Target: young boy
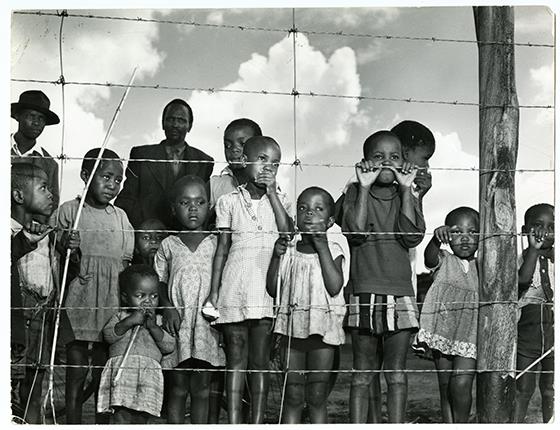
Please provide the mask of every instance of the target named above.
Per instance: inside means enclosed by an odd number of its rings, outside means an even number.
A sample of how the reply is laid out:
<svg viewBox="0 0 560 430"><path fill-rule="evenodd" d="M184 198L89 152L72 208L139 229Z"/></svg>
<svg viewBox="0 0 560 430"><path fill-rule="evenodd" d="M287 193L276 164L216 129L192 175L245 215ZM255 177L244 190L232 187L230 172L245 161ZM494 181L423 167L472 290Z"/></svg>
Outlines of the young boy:
<svg viewBox="0 0 560 430"><path fill-rule="evenodd" d="M525 214L522 232L527 234L528 246L521 255L521 263L519 271L519 306L521 313L518 324L517 369L522 372L535 361L540 358L552 348L554 343L554 325L553 302L554 274L554 206L547 204L538 204L529 208ZM554 357L552 352L540 361L542 372L539 379L539 385L542 401L542 414L544 423L549 423L553 415L554 397L554 390L553 386L554 378ZM527 372L517 380L517 392L515 406L515 416L516 422L524 422L529 402L534 392L536 379L535 373Z"/></svg>
<svg viewBox="0 0 560 430"><path fill-rule="evenodd" d="M54 239L51 227L36 222L37 217L49 218L54 209L53 194L49 191L47 174L40 168L31 163L17 163L12 166L11 177L11 255L12 264L11 291L12 308L21 307L26 309L12 311L12 327L11 331L12 361L18 365L13 367L12 379L18 379L21 374L16 371L23 365L23 380L19 386L20 405L24 420L31 423L40 423L41 389L44 371L40 366L49 362L52 338L52 313L45 309L53 304L57 288L58 276L58 265L57 256L54 250ZM71 248L77 248L79 244L79 235L66 239L66 244Z"/></svg>

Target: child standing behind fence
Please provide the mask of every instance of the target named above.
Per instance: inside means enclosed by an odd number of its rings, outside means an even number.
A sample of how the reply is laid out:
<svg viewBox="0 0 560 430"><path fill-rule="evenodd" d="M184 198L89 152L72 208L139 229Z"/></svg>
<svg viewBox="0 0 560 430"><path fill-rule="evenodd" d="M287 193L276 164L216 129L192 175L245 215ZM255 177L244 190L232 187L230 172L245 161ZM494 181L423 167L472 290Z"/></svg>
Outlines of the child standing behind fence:
<svg viewBox="0 0 560 430"><path fill-rule="evenodd" d="M274 332L282 335L283 360L288 360L287 367L290 372L287 377L286 400L283 410L282 423L300 424L304 405L308 404L311 423L326 423L328 418L326 405L330 378L336 347L345 343L345 336L342 324L345 313L345 302L341 291L343 283L342 267L344 260L342 248L337 243L328 241L326 232L334 223L334 200L328 192L318 187L310 187L302 192L297 201L297 224L302 236L293 249L286 253L288 239L284 236L277 240L267 275L267 290L272 297L279 295L279 309ZM298 373L293 370L323 370L326 372ZM278 272L280 272L281 291L277 291Z"/></svg>
<svg viewBox="0 0 560 430"><path fill-rule="evenodd" d="M70 282L64 302L75 340L66 345L67 362L71 367L66 368L66 411L67 423L82 423L82 393L89 366L88 342L92 342L92 363L95 367L104 365L107 358L107 346L103 341L102 330L109 319L119 307L118 275L129 263L132 258L134 243L134 233L124 211L110 203L118 194L123 177L123 166L117 154L107 149L103 150L102 159L94 173L95 158L99 156L100 149L96 148L87 152L81 166L80 178L86 183L90 175L94 175L85 198L85 202L78 225L81 238L80 247L79 275ZM80 200L74 199L61 205L58 216L60 229L73 229ZM94 368L91 374L98 385L101 373L100 369Z"/></svg>
<svg viewBox="0 0 560 430"><path fill-rule="evenodd" d="M226 383L229 422L235 424L242 423L241 404L246 369L268 370L269 366L271 331L273 312L273 302L266 290L266 274L277 236L274 232L292 232L292 222L286 210L288 204L286 196L277 191L276 176L281 157L280 146L271 137L253 137L245 142L242 159L245 164L247 183L238 187L236 191L223 195L216 204L217 228L222 230L214 260L211 292L207 302L218 309L220 315L216 323L222 325L225 339L227 368L238 372L228 372ZM251 423L263 423L268 389L268 374L256 372L249 374L251 397Z"/></svg>
<svg viewBox="0 0 560 430"><path fill-rule="evenodd" d="M542 414L544 423L548 423L553 416L554 400L554 354L549 352L554 344L554 321L553 304L554 272L554 207L548 204L537 204L526 210L522 232L528 235L528 246L522 253L519 272L520 316L518 326L517 368L521 371L525 370L537 360L541 359L540 364L542 371L539 378L539 385L542 401ZM517 379L515 414L516 422L525 422L528 405L535 389L536 377L534 367Z"/></svg>
<svg viewBox="0 0 560 430"><path fill-rule="evenodd" d="M478 248L479 214L473 209L466 207L459 207L448 214L445 220L445 225L437 228L424 253L426 267L435 271L434 280L425 298L420 319L420 327L414 347L418 349L431 348L437 369L443 420L447 423L463 423L468 422L472 401L472 386L476 364L477 349L478 299L478 278L475 253ZM442 244L449 245L453 253L439 249Z"/></svg>
<svg viewBox="0 0 560 430"><path fill-rule="evenodd" d="M418 325L417 312L412 285L408 249L418 245L422 240L425 228L423 215L418 201L413 195L411 189L417 169L403 160L401 144L397 136L389 131L379 131L366 139L363 147L364 159L356 165L356 173L359 182L350 186L344 200L342 225L345 232L357 232L348 234L351 254L350 281L354 299L350 303L348 324L351 328L354 363L358 370L375 370L376 356L379 348L383 348L383 360L388 389L387 405L389 422L404 422L406 417L407 379L405 372L407 352L411 335ZM367 420L369 386L372 379L372 373L353 373L350 397L350 418L353 423L363 423Z"/></svg>

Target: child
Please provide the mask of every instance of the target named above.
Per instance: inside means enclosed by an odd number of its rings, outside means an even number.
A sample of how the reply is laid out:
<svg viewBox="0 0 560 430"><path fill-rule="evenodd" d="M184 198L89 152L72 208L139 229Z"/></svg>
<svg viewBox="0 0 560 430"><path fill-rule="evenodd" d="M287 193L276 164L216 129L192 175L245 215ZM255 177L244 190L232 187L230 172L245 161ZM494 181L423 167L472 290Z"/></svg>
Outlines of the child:
<svg viewBox="0 0 560 430"><path fill-rule="evenodd" d="M48 219L54 210L53 196L48 187L48 177L44 170L37 166L29 163L18 163L11 166L11 246L12 256L11 303L12 307L22 307L26 309L12 311L11 326L12 360L15 365L12 369L12 384L16 385L18 380L22 380L19 387L19 397L21 404L13 406L21 408L22 419L30 423L41 423L40 416L42 385L45 369L39 366L49 363L52 341L52 313L46 310L54 304L57 287L58 256L55 252L51 235L52 227L38 223L34 218ZM72 249L79 246L79 236L71 244ZM17 367L18 363L26 366L21 368Z"/></svg>
<svg viewBox="0 0 560 430"><path fill-rule="evenodd" d="M407 351L411 334L418 327L417 312L412 285L408 250L421 242L425 229L424 219L418 199L413 196L412 187L417 169L403 159L400 141L394 133L387 131L379 131L366 139L363 149L364 159L356 165L356 174L359 182L350 185L344 200L343 211L343 231L348 232L351 254L350 277L349 286L353 299L350 303L348 324L351 329L354 365L359 370L376 369L378 349L382 349L383 359L388 387L388 398L387 405L389 422L401 422L405 421L407 381L406 374L399 371L405 368ZM351 423L366 422L368 407L368 391L372 378L371 372L353 374L350 396L350 411Z"/></svg>
<svg viewBox="0 0 560 430"><path fill-rule="evenodd" d="M174 368L165 379L169 382L167 401L167 413L168 423L184 423L187 393L191 395L191 424L208 424L209 390L210 372L191 372L184 369L207 369L211 366L225 366L225 358L223 350L219 346L219 334L202 315L201 308L209 293L212 270L212 262L216 248L217 236L200 231L205 230L209 209L207 186L199 177L190 175L181 178L175 183L172 192L172 212L178 223L183 226L183 231L177 235L172 235L163 240L154 260L154 266L161 282L160 294L162 307L174 307L178 309L164 309L163 313L165 326L176 337L176 352L162 363L165 368Z"/></svg>
<svg viewBox="0 0 560 430"><path fill-rule="evenodd" d="M89 177L94 175L87 193L77 229L81 231L81 257L78 276L69 283L64 303L75 340L66 345L67 362L71 366L86 366L84 367L67 367L66 372L66 411L67 423L81 423L82 415L82 402L81 395L88 368L88 343L92 342L92 363L96 366L102 365L106 362L107 347L103 342L102 329L119 306L118 275L129 263L132 257L135 235L124 211L110 203L118 194L123 177L123 166L117 154L105 148L102 155L103 159L93 173L95 158L99 156L100 148L95 148L86 153L81 168L80 177L86 184ZM60 229L72 229L80 200L74 199L61 205L58 213ZM101 370L94 368L91 373L95 381L99 382Z"/></svg>
<svg viewBox="0 0 560 430"><path fill-rule="evenodd" d="M345 343L345 336L342 324L345 313L345 301L341 290L343 282L342 266L344 259L342 248L336 243L327 240L326 231L333 225L334 200L328 192L318 187L310 187L301 193L297 201L297 226L303 236L296 244L294 250L281 259L286 252L287 240L284 236L277 240L267 274L267 291L273 297L277 297L277 278L279 270L281 282L280 308L274 331L283 335L282 343L284 356L288 357L288 370L325 370L325 373L288 373L286 392L286 404L283 410L282 423L300 423L305 399L308 405L311 423L326 423L328 418L326 404L328 393L330 374L333 364L336 347ZM295 306L291 313L287 308Z"/></svg>
<svg viewBox="0 0 560 430"><path fill-rule="evenodd" d="M420 319L420 327L415 344L415 348L429 348L432 352L438 372L438 378L443 419L447 423L468 423L472 400L472 386L476 364L477 323L478 315L478 278L475 253L478 248L479 216L478 212L468 207L458 207L446 216L445 225L437 228L424 253L426 267L435 271L434 280L425 298ZM442 244L449 245L453 254L439 248Z"/></svg>
<svg viewBox="0 0 560 430"><path fill-rule="evenodd" d="M238 186L247 182L244 176L245 170L242 163L243 147L248 139L255 136L262 136L262 132L260 127L257 123L250 119L244 118L236 119L229 123L224 132L224 153L228 166L223 169L220 175L215 175L210 178L210 204L212 209L220 196L236 190Z"/></svg>
<svg viewBox="0 0 560 430"><path fill-rule="evenodd" d="M529 208L525 214L522 232L528 235L528 246L521 255L521 265L519 271L520 318L518 322L517 369L523 371L552 348L554 343L553 289L555 280L554 275L554 206L547 204L538 204ZM539 378L539 385L542 401L542 414L544 423L551 422L554 410L554 356L552 352L540 361L542 372ZM535 389L535 374L530 371L519 377L516 388L515 420L521 423L525 421L528 405Z"/></svg>
<svg viewBox="0 0 560 430"><path fill-rule="evenodd" d="M241 403L245 374L245 370L267 370L269 366L271 331L273 312L272 299L266 291L266 274L276 238L271 232L291 232L293 224L286 210L288 206L286 195L278 194L276 176L281 156L280 147L271 137L251 137L244 145L242 158L245 168L246 184L240 186L234 191L221 197L216 204L217 228L223 230L220 235L213 266L212 287L207 301L208 305L218 308L219 316L217 323L222 325L225 342L227 368L239 372L228 372L226 383L229 422L236 425L242 421ZM251 397L251 423L263 423L268 385L268 375L259 372L249 373Z"/></svg>
<svg viewBox="0 0 560 430"><path fill-rule="evenodd" d="M135 264L146 264L153 268L154 258L156 253L163 239L167 237L168 233L164 230L168 229L160 220L154 218L143 221L139 226L138 231L135 232L135 242L134 253L132 263Z"/></svg>
<svg viewBox="0 0 560 430"><path fill-rule="evenodd" d="M103 330L103 337L109 345L109 358L101 376L97 409L99 413L112 413L111 424L146 424L150 416L160 417L163 395L163 377L160 364L163 355L171 353L175 346L175 339L157 324L155 311L158 305L159 297L158 290L159 286L157 274L151 267L143 264L136 264L128 267L119 274L119 284L122 308L110 318ZM117 380L118 371L122 365L122 373ZM125 360L124 356L130 343L131 346ZM132 338L134 331L139 326L136 337Z"/></svg>

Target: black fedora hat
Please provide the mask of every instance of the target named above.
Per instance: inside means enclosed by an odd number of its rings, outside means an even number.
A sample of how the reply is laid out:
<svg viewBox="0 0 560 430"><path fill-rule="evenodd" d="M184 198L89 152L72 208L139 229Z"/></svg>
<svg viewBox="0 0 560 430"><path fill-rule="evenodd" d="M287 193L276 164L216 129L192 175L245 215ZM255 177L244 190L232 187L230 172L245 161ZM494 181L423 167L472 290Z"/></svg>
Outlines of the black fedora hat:
<svg viewBox="0 0 560 430"><path fill-rule="evenodd" d="M15 115L25 109L31 109L43 113L46 118L46 125L52 125L57 124L61 121L58 116L50 110L50 100L41 90L29 90L21 93L18 102L11 104L11 117L16 119Z"/></svg>

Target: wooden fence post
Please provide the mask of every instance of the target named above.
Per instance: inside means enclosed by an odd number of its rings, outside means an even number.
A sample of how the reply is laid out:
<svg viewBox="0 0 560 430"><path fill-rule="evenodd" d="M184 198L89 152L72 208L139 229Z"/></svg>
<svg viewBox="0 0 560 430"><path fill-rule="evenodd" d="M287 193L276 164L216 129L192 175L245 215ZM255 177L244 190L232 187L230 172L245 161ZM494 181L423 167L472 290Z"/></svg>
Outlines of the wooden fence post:
<svg viewBox="0 0 560 430"><path fill-rule="evenodd" d="M477 413L479 422L488 423L499 423L512 422L515 396L514 374L506 370L515 368L517 329L516 315L517 287L517 250L515 204L515 174L518 146L519 113L514 71L514 18L513 7L473 7L479 56L479 129L480 178L479 186L481 240L479 250L480 306L479 310L478 341ZM487 169L513 170L509 172L486 171ZM482 43L486 41L505 43Z"/></svg>

